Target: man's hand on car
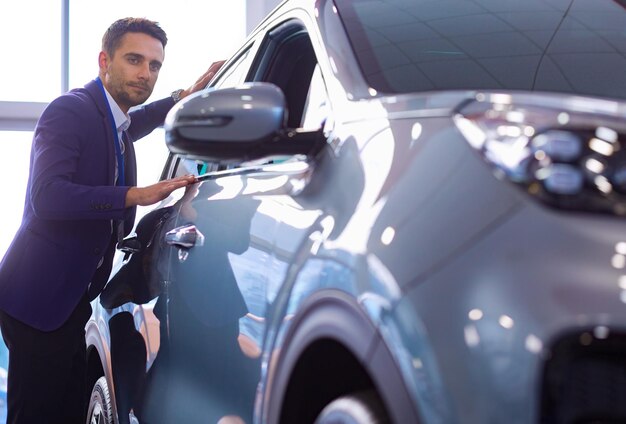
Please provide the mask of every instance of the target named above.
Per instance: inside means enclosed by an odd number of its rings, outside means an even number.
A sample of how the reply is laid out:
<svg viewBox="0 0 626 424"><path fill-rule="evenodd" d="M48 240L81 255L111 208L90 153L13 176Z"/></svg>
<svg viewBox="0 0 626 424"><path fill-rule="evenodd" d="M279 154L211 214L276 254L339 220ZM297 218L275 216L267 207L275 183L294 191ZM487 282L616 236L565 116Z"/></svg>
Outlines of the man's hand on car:
<svg viewBox="0 0 626 424"><path fill-rule="evenodd" d="M193 93L202 89L206 88L208 84L218 71L225 62L224 60L213 62L207 71L199 77L197 81L190 87L184 90L179 94L181 99Z"/></svg>
<svg viewBox="0 0 626 424"><path fill-rule="evenodd" d="M161 181L155 184L145 187L131 187L128 191L126 195L125 207L140 206L147 206L158 202L164 199L168 196L175 190L197 182L196 177L192 175L183 176Z"/></svg>

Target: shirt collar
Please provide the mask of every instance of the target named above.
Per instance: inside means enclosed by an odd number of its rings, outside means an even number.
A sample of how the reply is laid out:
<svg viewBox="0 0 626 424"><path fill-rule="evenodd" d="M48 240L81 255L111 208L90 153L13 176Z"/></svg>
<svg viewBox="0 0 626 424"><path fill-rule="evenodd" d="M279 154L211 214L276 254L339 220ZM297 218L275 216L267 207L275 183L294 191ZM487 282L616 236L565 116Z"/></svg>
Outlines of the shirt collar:
<svg viewBox="0 0 626 424"><path fill-rule="evenodd" d="M130 116L124 113L113 98L108 91L104 87L105 94L111 110L114 119L115 125L119 133L125 131L129 128L131 121Z"/></svg>

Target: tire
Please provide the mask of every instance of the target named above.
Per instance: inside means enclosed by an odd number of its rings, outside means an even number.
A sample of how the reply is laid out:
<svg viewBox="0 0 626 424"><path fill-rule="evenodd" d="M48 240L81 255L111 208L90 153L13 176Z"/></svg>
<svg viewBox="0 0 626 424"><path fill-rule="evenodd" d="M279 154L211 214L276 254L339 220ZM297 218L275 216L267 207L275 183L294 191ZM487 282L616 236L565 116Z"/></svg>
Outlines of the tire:
<svg viewBox="0 0 626 424"><path fill-rule="evenodd" d="M112 409L112 401L107 382L105 377L100 377L94 385L90 398L87 419L87 424L114 424L114 421Z"/></svg>
<svg viewBox="0 0 626 424"><path fill-rule="evenodd" d="M372 391L367 391L348 395L335 399L325 407L316 419L315 424L388 424L390 421L386 413L383 405L377 394Z"/></svg>

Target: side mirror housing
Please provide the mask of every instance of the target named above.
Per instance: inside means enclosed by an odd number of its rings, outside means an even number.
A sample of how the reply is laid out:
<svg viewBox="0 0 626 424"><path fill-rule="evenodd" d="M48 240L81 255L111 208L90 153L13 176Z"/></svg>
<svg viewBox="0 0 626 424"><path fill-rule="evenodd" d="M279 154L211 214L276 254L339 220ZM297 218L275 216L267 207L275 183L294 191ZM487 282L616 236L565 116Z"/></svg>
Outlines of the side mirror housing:
<svg viewBox="0 0 626 424"><path fill-rule="evenodd" d="M171 152L206 161L224 163L256 160L271 156L309 154L320 141L321 131L309 132L290 131L285 128L287 112L284 94L278 87L269 83L258 82L244 84L238 87L221 89L209 89L192 94L177 104L168 114L165 122L166 144Z"/></svg>

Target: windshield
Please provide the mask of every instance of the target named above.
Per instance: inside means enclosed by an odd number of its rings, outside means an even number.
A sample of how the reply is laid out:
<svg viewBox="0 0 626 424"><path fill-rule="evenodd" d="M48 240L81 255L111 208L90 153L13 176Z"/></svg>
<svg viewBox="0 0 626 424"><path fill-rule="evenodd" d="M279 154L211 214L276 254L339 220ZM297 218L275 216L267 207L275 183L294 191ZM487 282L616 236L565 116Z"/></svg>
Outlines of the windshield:
<svg viewBox="0 0 626 424"><path fill-rule="evenodd" d="M364 75L369 84L379 92L396 93L451 89L492 89L537 90L626 99L626 7L624 1L602 0L336 0L335 2Z"/></svg>

